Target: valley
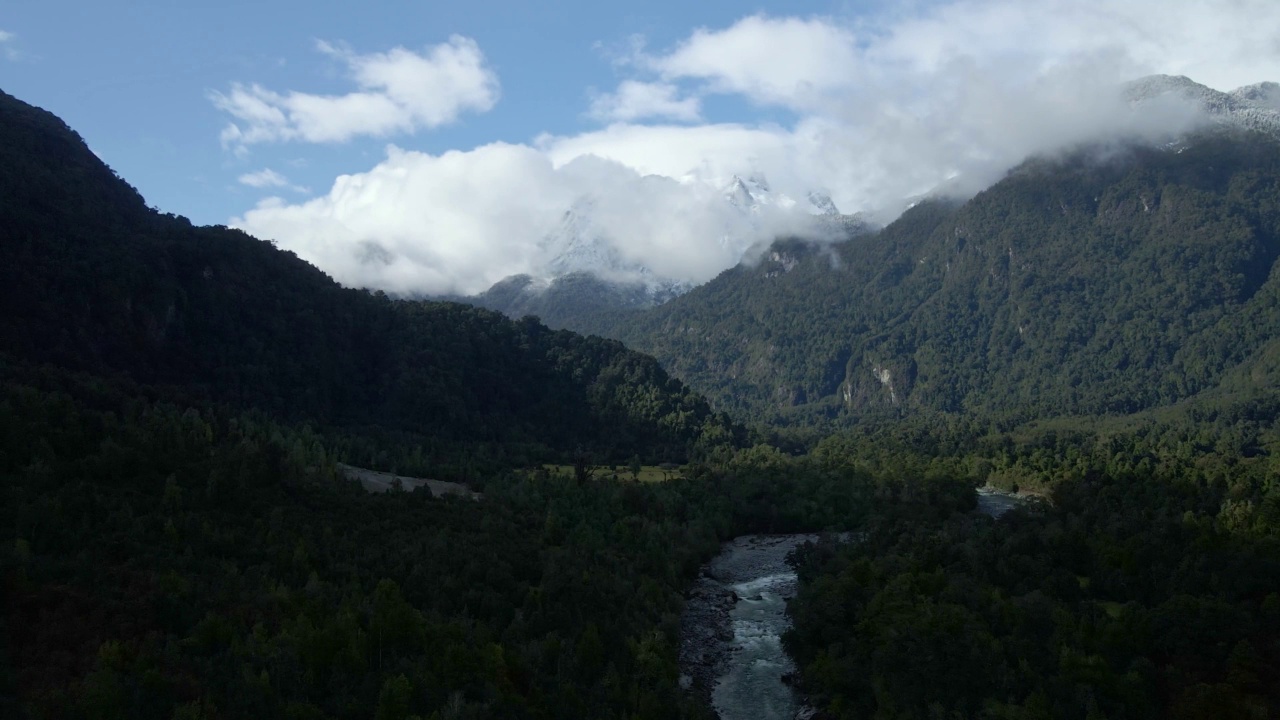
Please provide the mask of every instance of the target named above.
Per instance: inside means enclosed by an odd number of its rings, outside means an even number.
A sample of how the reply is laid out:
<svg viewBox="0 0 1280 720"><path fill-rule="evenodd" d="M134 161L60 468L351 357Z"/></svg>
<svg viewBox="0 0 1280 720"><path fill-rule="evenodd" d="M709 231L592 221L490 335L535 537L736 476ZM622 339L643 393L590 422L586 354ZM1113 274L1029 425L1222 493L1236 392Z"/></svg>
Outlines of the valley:
<svg viewBox="0 0 1280 720"><path fill-rule="evenodd" d="M716 200L751 214L799 204L824 230L735 249L734 264L698 286L613 253L581 202L543 249L571 250L599 267L545 261L547 274L510 277L476 298L425 299L345 286L276 242L154 210L57 116L0 94L0 716L19 718L641 719L927 717L1040 718L1270 717L1280 712L1280 159L1273 84L1223 93L1167 76L1130 86L1134 107L1175 92L1203 99L1208 120L1165 142L1088 143L1026 160L972 197L924 196L883 228L841 213L829 196L773 194L763 176L740 177Z"/></svg>

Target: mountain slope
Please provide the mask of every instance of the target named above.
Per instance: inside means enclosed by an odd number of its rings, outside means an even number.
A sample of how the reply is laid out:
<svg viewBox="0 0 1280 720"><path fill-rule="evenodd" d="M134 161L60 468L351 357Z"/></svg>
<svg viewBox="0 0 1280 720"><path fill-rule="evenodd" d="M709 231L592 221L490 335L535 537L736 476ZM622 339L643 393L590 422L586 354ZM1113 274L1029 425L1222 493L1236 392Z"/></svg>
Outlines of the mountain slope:
<svg viewBox="0 0 1280 720"><path fill-rule="evenodd" d="M824 248L783 242L757 267L739 267L655 310L629 316L603 330L657 357L675 374L712 397L719 407L763 416L861 416L870 412L963 411L1018 416L1132 412L1173 402L1210 388L1280 332L1280 146L1268 136L1232 131L1202 133L1168 148L1082 149L1062 159L1033 159L969 202L926 201L880 232Z"/></svg>
<svg viewBox="0 0 1280 720"><path fill-rule="evenodd" d="M19 363L45 364L158 388L186 402L213 402L264 410L286 418L348 428L375 426L390 431L413 433L445 445L515 445L562 457L583 450L618 460L636 454L683 459L706 428L728 429L727 421L713 416L704 400L669 378L652 359L629 352L616 342L550 331L536 322L511 322L497 314L455 304L394 301L383 295L345 289L297 257L232 229L192 227L185 219L149 211L139 195L96 159L73 132L52 116L5 95L0 102L0 352Z"/></svg>

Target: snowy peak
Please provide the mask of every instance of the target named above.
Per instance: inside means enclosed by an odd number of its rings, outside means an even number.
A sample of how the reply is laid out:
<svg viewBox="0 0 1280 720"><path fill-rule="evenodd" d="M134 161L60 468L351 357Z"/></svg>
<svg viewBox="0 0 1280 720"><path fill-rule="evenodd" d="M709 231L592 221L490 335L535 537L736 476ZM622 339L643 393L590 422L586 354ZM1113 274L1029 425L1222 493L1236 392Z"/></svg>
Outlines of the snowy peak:
<svg viewBox="0 0 1280 720"><path fill-rule="evenodd" d="M813 214L826 215L839 215L840 213L837 207L829 195L815 191L810 191L807 195L807 199L815 211Z"/></svg>
<svg viewBox="0 0 1280 720"><path fill-rule="evenodd" d="M1157 74L1143 77L1128 83L1124 90L1125 97L1133 104L1137 105L1170 94L1174 94L1190 99L1209 103L1224 94L1196 82L1185 76L1176 76Z"/></svg>
<svg viewBox="0 0 1280 720"><path fill-rule="evenodd" d="M540 241L539 250L546 259L541 274L549 278L580 271L605 273L619 268L624 262L616 248L604 241L592 218L594 202L591 198L581 198L564 214L558 226Z"/></svg>
<svg viewBox="0 0 1280 720"><path fill-rule="evenodd" d="M799 202L787 194L773 191L766 178L759 174L753 174L745 179L735 174L722 194L731 205L743 212L758 214L766 208L775 208L783 210L798 210L811 215L836 215L840 212L827 193L814 190L807 191L803 202Z"/></svg>
<svg viewBox="0 0 1280 720"><path fill-rule="evenodd" d="M543 287L558 278L575 273L587 273L606 281L627 284L641 284L655 292L669 292L676 288L686 287L687 283L660 277L649 268L625 256L603 225L597 221L598 203L595 198L585 196L578 199L564 214L558 225L538 243L538 253L543 258L533 274ZM734 175L719 194L732 210L727 217L740 219L729 221L720 240L725 247L747 246L735 236L746 230L758 229L762 219L795 213L805 217L839 217L839 211L829 196L816 190L808 192L801 203L785 193L776 192L761 173L753 173L745 176Z"/></svg>
<svg viewBox="0 0 1280 720"><path fill-rule="evenodd" d="M528 273L496 284L486 295L495 303L503 298L502 307L530 308L572 294L578 298L590 286L594 295L600 295L599 287L608 287L612 303L627 307L642 307L660 304L693 288L687 280L661 275L629 254L624 240L611 231L609 198L585 195L570 204L555 226L537 242L535 259ZM864 227L860 219L843 216L828 195L815 189L795 197L776 190L759 172L733 176L727 183L691 176L680 182L696 202L710 203L710 215L719 219L704 229L708 240L716 240L735 264L766 240L782 235L811 234L816 237L834 237Z"/></svg>
<svg viewBox="0 0 1280 720"><path fill-rule="evenodd" d="M1132 106L1137 107L1172 97L1188 101L1205 113L1213 123L1223 126L1236 127L1259 131L1280 139L1280 83L1265 82L1238 88L1228 93L1221 92L1200 84L1184 76L1153 75L1128 83L1123 94Z"/></svg>
<svg viewBox="0 0 1280 720"><path fill-rule="evenodd" d="M538 244L539 253L543 259L530 286L530 290L541 290L549 287L558 280L573 275L591 275L605 282L639 287L656 297L682 293L690 287L681 281L660 277L647 267L624 256L595 219L596 201L590 197L582 197L566 211L557 227L545 236Z"/></svg>
<svg viewBox="0 0 1280 720"><path fill-rule="evenodd" d="M735 176L729 186L724 190L723 194L727 202L731 205L745 212L749 212L754 208L758 207L755 196L750 191L745 182L741 179Z"/></svg>
<svg viewBox="0 0 1280 720"><path fill-rule="evenodd" d="M1263 109L1268 109L1280 110L1280 83L1272 82L1264 82L1245 86L1232 91L1228 94L1240 103Z"/></svg>

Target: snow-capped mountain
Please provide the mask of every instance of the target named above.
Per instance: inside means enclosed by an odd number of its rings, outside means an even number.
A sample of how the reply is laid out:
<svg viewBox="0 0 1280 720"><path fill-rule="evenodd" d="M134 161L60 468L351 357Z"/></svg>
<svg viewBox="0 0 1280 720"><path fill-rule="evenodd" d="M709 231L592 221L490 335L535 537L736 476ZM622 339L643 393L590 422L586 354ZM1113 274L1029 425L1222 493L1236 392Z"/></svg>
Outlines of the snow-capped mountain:
<svg viewBox="0 0 1280 720"><path fill-rule="evenodd" d="M625 255L598 217L598 201L591 197L581 197L566 211L557 226L538 243L538 255L543 259L528 275L529 281L521 285L524 293L544 292L561 278L572 275L588 275L626 288L628 297L643 304L654 304L679 295L693 287L687 280L662 276L643 264ZM718 194L725 204L725 223L718 241L740 260L751 246L757 243L764 228L778 225L778 216L799 216L790 226L800 230L810 226L809 218L840 218L839 210L829 196L819 191L809 191L801 201L772 190L767 180L760 173L745 177L733 176ZM829 232L829 227L813 222L814 231Z"/></svg>
<svg viewBox="0 0 1280 720"><path fill-rule="evenodd" d="M661 277L641 263L626 257L598 221L595 214L596 200L586 197L578 200L566 211L557 227L538 243L539 254L544 260L530 277L534 279L529 290L535 292L550 286L558 279L575 273L590 275L608 283L640 288L653 298L680 295L692 286L683 280Z"/></svg>
<svg viewBox="0 0 1280 720"><path fill-rule="evenodd" d="M472 300L476 303L515 316L534 314L554 326L584 327L584 318L594 313L657 306L684 293L695 286L686 279L662 275L624 252L625 242L611 235L606 217L609 209L601 198L580 197L563 214L558 224L537 243L537 259L531 272L506 278ZM805 193L800 200L775 190L760 173L718 182L691 177L679 182L664 178L666 190L681 186L691 202L708 203L712 212L700 214L720 218L722 224L708 228L707 240L717 240L731 266L782 234L825 236L861 227L860 219L842 215L829 196L817 190Z"/></svg>
<svg viewBox="0 0 1280 720"><path fill-rule="evenodd" d="M826 216L840 215L841 213L829 195L815 191L809 191L807 194L807 199L814 210L814 214Z"/></svg>
<svg viewBox="0 0 1280 720"><path fill-rule="evenodd" d="M1185 76L1151 75L1132 82L1125 89L1125 97L1135 109L1171 98L1185 100L1202 111L1216 124L1259 131L1280 139L1280 83L1266 82L1241 87L1229 92L1221 92L1195 82Z"/></svg>
<svg viewBox="0 0 1280 720"><path fill-rule="evenodd" d="M774 208L786 211L797 211L812 215L838 215L839 211L832 199L825 193L814 190L807 191L803 200L799 201L785 194L773 191L764 175L752 174L745 178L735 175L721 193L728 203L744 213L758 215L767 208Z"/></svg>
<svg viewBox="0 0 1280 720"><path fill-rule="evenodd" d="M871 227L863 213L843 214L828 194L817 190L808 190L800 202L785 194L774 191L764 177L757 173L745 178L734 176L722 192L726 201L741 213L746 222L758 229L766 216L791 215L790 228L794 234L817 237L844 237L867 230ZM749 256L754 248L737 244L739 260ZM776 239L765 233L765 245ZM732 246L734 238L725 238L724 242Z"/></svg>

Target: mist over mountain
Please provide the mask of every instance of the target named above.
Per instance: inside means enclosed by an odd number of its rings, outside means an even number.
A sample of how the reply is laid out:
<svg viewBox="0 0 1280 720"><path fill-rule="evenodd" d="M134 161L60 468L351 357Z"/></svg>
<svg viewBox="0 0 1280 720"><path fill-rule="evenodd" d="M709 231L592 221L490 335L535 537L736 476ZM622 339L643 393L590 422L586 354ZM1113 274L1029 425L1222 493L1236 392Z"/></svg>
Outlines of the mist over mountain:
<svg viewBox="0 0 1280 720"><path fill-rule="evenodd" d="M667 266L660 273L647 265L612 233L620 221L618 203L609 196L595 193L578 198L564 213L559 223L537 243L538 258L528 275L543 286L574 273L589 274L603 281L620 285L643 287L649 295L674 296L690 288L692 284ZM720 226L703 228L705 232L715 233L717 242L724 252L740 260L762 245L760 239L788 230L817 238L829 237L840 214L830 198L821 192L810 190L799 201L783 193L773 191L764 177L757 174L744 179L735 175L721 187L719 195L708 198L721 218ZM681 192L680 184L667 178L650 176L643 179L644 186Z"/></svg>
<svg viewBox="0 0 1280 720"><path fill-rule="evenodd" d="M582 201L566 212L562 223L538 245L545 257L537 273L511 276L475 296L452 296L515 317L534 314L555 326L597 331L615 321L604 317L613 312L651 308L687 292L695 283L659 276L637 261L625 259L608 234L608 224L595 215L596 203ZM1117 128L1100 136L1108 139L1092 143L1102 155L1110 148L1176 144L1188 128L1213 127L1253 130L1280 138L1280 94L1275 83L1259 83L1224 94L1181 76L1153 75L1125 84L1121 96L1129 108L1124 132ZM773 238L801 238L820 243L840 242L873 229L875 214L842 215L829 196L811 190L800 201L772 189L767 178L758 173L744 177L734 176L722 191L723 198L738 212L738 236L721 235L721 246L732 248L742 264L753 265L763 257L771 241L744 242L759 236L763 227L783 228ZM929 198L966 199L971 179L957 177L919 197L900 199L903 206ZM807 215L806 223L786 228L761 221L782 212Z"/></svg>
<svg viewBox="0 0 1280 720"><path fill-rule="evenodd" d="M1154 147L1147 144L1087 146L1067 154L1033 158L969 201L937 198L920 202L883 230L822 246L795 240L778 243L759 264L739 266L662 307L613 317L583 330L608 334L654 355L677 375L710 396L717 407L753 416L796 420L941 411L1027 418L1045 414L1130 413L1177 402L1214 388L1280 340L1280 286L1275 264L1280 253L1280 146L1274 134L1274 112L1250 100L1216 115L1231 122ZM1198 88L1182 79L1156 79L1146 84L1183 91ZM1241 125L1269 128L1268 133L1242 129Z"/></svg>
<svg viewBox="0 0 1280 720"><path fill-rule="evenodd" d="M1152 66L1126 58L1121 47L1064 55L1049 47L1041 65L1029 59L1041 49L966 47L967 63L892 62L891 32L855 52L855 35L817 21L799 26L758 18L697 42L712 44L733 37L793 31L822 35L845 62L832 64L828 82L784 99L751 84L735 91L787 108L797 119L783 127L617 125L574 137L543 136L531 145L497 143L438 155L393 147L374 169L340 177L327 194L300 203L273 198L233 220L233 225L275 240L333 274L341 283L415 295L474 295L511 276L546 278L568 215L575 224L590 226L588 242L610 270L634 276L641 267L662 280L696 286L742 260L745 250L780 237L817 235L808 212L817 204L883 226L924 195L945 195L964 199L989 186L1030 155L1060 151L1083 143L1160 142L1226 117L1268 123L1275 112L1265 86L1245 86L1232 94L1209 89L1175 93L1166 81L1135 90L1129 83ZM756 199L725 207L725 190L754 178L767 178L769 202L759 202L761 186L742 188ZM612 281L601 269L570 265L565 272L584 271ZM1204 93L1216 93L1231 101L1206 104ZM913 24L909 33L928 33Z"/></svg>
<svg viewBox="0 0 1280 720"><path fill-rule="evenodd" d="M1185 112L1189 109L1197 115L1203 124L1257 131L1280 139L1280 84L1269 81L1240 87L1228 92L1220 92L1184 76L1152 75L1128 83L1124 89L1124 98L1138 111L1152 114Z"/></svg>
<svg viewBox="0 0 1280 720"><path fill-rule="evenodd" d="M561 223L538 244L543 257L536 274L521 274L505 278L484 292L470 296L446 296L452 299L496 310L516 319L531 314L554 327L589 327L600 314L655 307L690 290L695 284L672 276L662 276L636 260L624 258L609 234L609 223L603 222L595 202L583 199L566 212ZM744 178L734 176L721 192L722 203L733 210L718 242L742 262L754 262L770 243L757 238L772 236L765 228L792 228L793 232L820 241L830 241L867 228L860 216L842 215L828 195L812 190L799 200L772 191L766 178L758 174Z"/></svg>

